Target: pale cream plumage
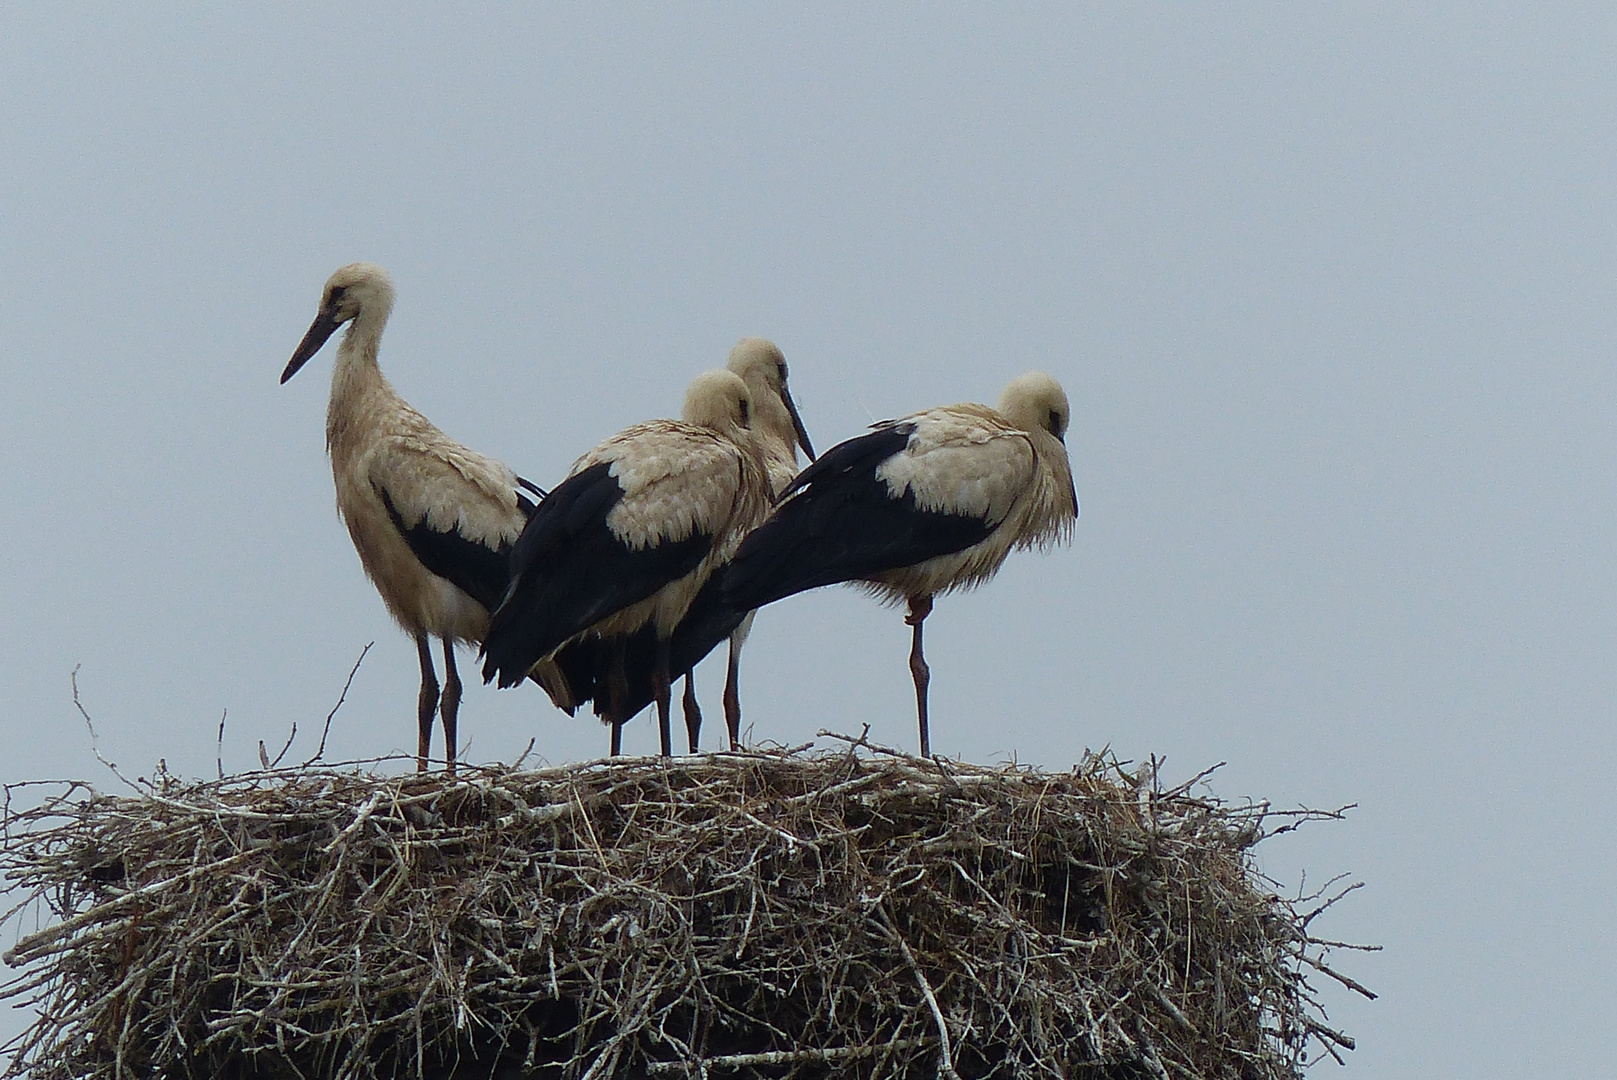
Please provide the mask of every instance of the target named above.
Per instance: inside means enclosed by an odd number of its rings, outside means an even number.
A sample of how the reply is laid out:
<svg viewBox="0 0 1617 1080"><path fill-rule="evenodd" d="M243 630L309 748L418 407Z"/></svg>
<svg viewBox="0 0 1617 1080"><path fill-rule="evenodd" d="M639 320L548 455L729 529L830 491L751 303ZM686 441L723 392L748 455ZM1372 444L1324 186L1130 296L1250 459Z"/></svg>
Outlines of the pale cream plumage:
<svg viewBox="0 0 1617 1080"><path fill-rule="evenodd" d="M771 495L781 490L796 472L796 447L813 452L788 388L785 358L774 344L762 338L744 338L732 350L726 367L747 385L752 405L751 428L769 474ZM597 637L575 640L557 653L550 677L542 680L554 703L570 713L586 700L595 699L595 711L604 717L615 707L607 698L603 665L621 647L625 654L625 690L614 705L621 713L634 714L655 698L651 675L655 651L655 634L648 625L625 642ZM695 751L702 718L689 671L719 642L731 638L731 659L725 690L725 714L735 744L740 724L737 658L751 618L720 603L715 583L710 578L669 640L671 672L686 675L684 707L689 746Z"/></svg>
<svg viewBox="0 0 1617 1080"><path fill-rule="evenodd" d="M741 339L731 350L726 367L746 382L754 404L754 431L767 469L771 499L778 498L799 472L797 452L799 446L812 461L813 447L789 390L787 362L778 346L761 336ZM746 613L737 627L730 633L723 703L731 749L740 749L739 663L742 651L756 619L756 611ZM690 751L696 753L701 723L701 712L695 695L693 671L686 671L683 704Z"/></svg>
<svg viewBox="0 0 1617 1080"><path fill-rule="evenodd" d="M747 384L754 407L753 429L767 468L772 497L777 497L791 482L799 471L797 451L800 447L812 459L812 447L789 390L787 362L778 346L763 337L742 338L731 351L726 366Z"/></svg>
<svg viewBox="0 0 1617 1080"><path fill-rule="evenodd" d="M1011 382L996 409L972 403L934 408L876 425L873 431L833 448L795 479L770 519L744 542L724 579L724 597L737 607L756 607L816 586L851 580L891 602L906 602L913 638L910 665L915 682L922 754L930 753L927 696L929 673L922 650L922 625L938 594L982 584L996 572L1013 549L1051 545L1069 537L1079 509L1064 441L1071 408L1057 381L1036 371Z"/></svg>
<svg viewBox="0 0 1617 1080"><path fill-rule="evenodd" d="M484 676L510 686L533 662L584 636L615 639L621 676L623 640L645 625L656 634L659 667L655 679L664 753L669 752L667 641L714 568L730 558L744 535L768 513L769 487L763 460L751 427L751 397L743 380L727 370L700 375L687 391L682 419L640 423L610 438L579 458L568 477L532 518L513 550L513 580L504 602L496 612L485 648ZM615 747L626 715L611 710Z"/></svg>
<svg viewBox="0 0 1617 1080"><path fill-rule="evenodd" d="M348 323L335 360L326 429L338 509L365 570L393 618L416 640L422 673L418 710L418 767L425 769L434 711L442 714L449 768L454 768L456 725L461 686L454 662L454 642L480 643L488 629L488 603L503 584L495 579L505 551L520 533L527 516L517 477L509 468L450 439L400 397L380 371L376 354L396 294L387 272L372 264L356 263L337 269L324 286L319 312L282 375L282 383L291 378L342 324ZM428 634L442 639L446 676L441 698L427 640ZM412 535L447 548L435 560L437 572L428 568L409 539ZM455 567L460 549L477 565Z"/></svg>
<svg viewBox="0 0 1617 1080"><path fill-rule="evenodd" d="M713 414L710 408L714 393L737 393L735 385L715 388L705 375L692 386L680 421L658 420L635 425L599 445L574 463L575 474L595 464L607 464L625 494L606 516L607 529L631 551L682 540L698 532L714 536L712 548L695 570L663 586L656 594L593 625L590 630L602 637L631 631L649 622L662 637L670 634L716 566L730 559L744 535L767 515L770 497L766 466L756 442L746 429Z"/></svg>
<svg viewBox="0 0 1617 1080"><path fill-rule="evenodd" d="M974 587L990 579L1012 550L1049 546L1069 539L1079 510L1069 459L1062 439L1070 412L1065 395L1052 378L1032 372L1008 385L997 410L973 403L932 408L894 422L916 426L903 452L887 459L875 472L895 500L911 491L918 509L978 518L993 527L987 538L967 548L873 576L865 585L895 604L921 594L931 596Z"/></svg>

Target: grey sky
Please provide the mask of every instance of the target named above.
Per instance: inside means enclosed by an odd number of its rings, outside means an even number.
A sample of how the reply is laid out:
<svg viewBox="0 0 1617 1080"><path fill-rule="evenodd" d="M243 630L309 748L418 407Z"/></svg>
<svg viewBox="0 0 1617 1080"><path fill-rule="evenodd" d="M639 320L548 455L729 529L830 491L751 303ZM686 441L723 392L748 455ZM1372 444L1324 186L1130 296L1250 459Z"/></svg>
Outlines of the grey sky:
<svg viewBox="0 0 1617 1080"><path fill-rule="evenodd" d="M105 781L68 695L74 665L105 754L130 770L212 774L221 711L227 769L253 766L258 742L319 726L363 644L377 640L331 733L335 757L411 750L415 657L366 581L335 514L322 436L331 347L285 388L275 382L336 265L367 258L391 269L400 292L381 363L402 393L450 434L545 484L598 439L635 420L676 413L684 384L747 333L778 341L815 444L828 447L879 418L960 399L993 401L1010 377L1036 366L1062 379L1075 408L1070 445L1084 511L1072 549L1015 557L983 592L942 599L928 625L935 749L1063 768L1088 746L1165 756L1176 778L1223 759L1216 792L1322 806L1359 802L1349 821L1273 841L1263 861L1283 881L1348 872L1370 884L1329 918L1328 935L1388 946L1344 967L1384 995L1371 1005L1330 994L1334 1018L1361 1040L1345 1073L1375 1077L1604 1075L1614 986L1613 455L1617 16L1608 7L1444 5L1062 5L980 15L906 7L532 11L522 4L474 15L321 5L153 16L123 6L8 5L0 18L0 499L8 536L0 571L4 779L69 775ZM743 676L753 740L804 741L823 725L914 746L903 619L849 589L786 600L759 617ZM551 762L604 753L605 730L554 711L537 692L477 689L460 713L469 760L513 759L531 739ZM625 733L631 753L655 748L644 718ZM717 670L703 671L704 698L718 721Z"/></svg>

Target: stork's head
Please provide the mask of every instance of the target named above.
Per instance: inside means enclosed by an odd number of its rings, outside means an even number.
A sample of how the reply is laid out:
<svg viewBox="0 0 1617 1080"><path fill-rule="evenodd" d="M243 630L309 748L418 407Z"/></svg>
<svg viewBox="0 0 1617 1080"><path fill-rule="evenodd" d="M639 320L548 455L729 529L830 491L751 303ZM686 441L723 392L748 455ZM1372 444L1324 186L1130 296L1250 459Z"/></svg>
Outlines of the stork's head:
<svg viewBox="0 0 1617 1080"><path fill-rule="evenodd" d="M794 440L811 462L815 457L810 440L789 390L787 363L781 351L773 342L761 337L748 337L740 340L730 352L727 368L745 381L752 394L758 413L759 426L780 427L779 431L771 431L790 447ZM781 410L773 409L771 397L780 403Z"/></svg>
<svg viewBox="0 0 1617 1080"><path fill-rule="evenodd" d="M383 321L390 311L395 295L392 280L386 271L374 264L359 262L343 266L330 276L324 287L318 313L283 372L280 381L284 384L316 353L339 327L359 316L361 312L377 313Z"/></svg>
<svg viewBox="0 0 1617 1080"><path fill-rule="evenodd" d="M1070 422L1070 408L1067 397L1058 382L1050 376L1041 372L1030 372L1013 380L1002 394L998 411L1015 426L1025 431L1044 430L1063 442Z"/></svg>
<svg viewBox="0 0 1617 1080"><path fill-rule="evenodd" d="M693 380L687 391L682 412L682 420L728 434L735 434L752 427L752 404L751 395L745 382L733 372L721 369L704 373Z"/></svg>

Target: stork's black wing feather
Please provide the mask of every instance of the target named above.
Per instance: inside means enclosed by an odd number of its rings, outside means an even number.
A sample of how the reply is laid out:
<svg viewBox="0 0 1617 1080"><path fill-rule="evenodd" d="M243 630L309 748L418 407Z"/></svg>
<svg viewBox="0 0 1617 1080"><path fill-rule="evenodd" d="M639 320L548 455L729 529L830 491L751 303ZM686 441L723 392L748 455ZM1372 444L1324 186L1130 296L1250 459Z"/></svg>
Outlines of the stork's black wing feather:
<svg viewBox="0 0 1617 1080"><path fill-rule="evenodd" d="M896 422L833 447L797 477L770 518L748 536L722 577L723 600L743 612L815 587L862 579L963 550L985 539L994 525L975 517L920 509L910 489L897 499L876 472L883 462L904 450L915 425Z"/></svg>
<svg viewBox="0 0 1617 1080"><path fill-rule="evenodd" d="M569 477L541 502L511 551L511 582L491 622L490 632L483 648L485 681L498 677L501 687L519 683L532 665L567 640L607 616L648 597L664 585L695 569L711 548L713 536L698 532L680 541L666 541L635 550L616 537L606 525L607 515L625 493L604 462Z"/></svg>
<svg viewBox="0 0 1617 1080"><path fill-rule="evenodd" d="M508 585L508 562L509 544L494 548L454 531L442 531L431 528L424 517L414 525L407 525L385 488L377 484L376 489L394 526L419 561L431 572L449 581L490 611L497 607Z"/></svg>
<svg viewBox="0 0 1617 1080"><path fill-rule="evenodd" d="M546 490L520 476L516 476L515 481L519 490L515 492L518 505L525 519L531 518L539 502L543 501L549 494ZM534 498L529 498L527 494L531 494Z"/></svg>
<svg viewBox="0 0 1617 1080"><path fill-rule="evenodd" d="M670 671L675 677L688 672L737 629L747 614L737 610L723 600L719 575L715 574L700 592L670 639ZM615 640L591 637L570 643L558 651L553 660L560 666L578 705L594 699L596 715L605 717L608 707L607 675ZM652 674L655 662L656 636L653 628L647 627L623 639L625 651L624 671L627 683L624 717L633 717L654 701Z"/></svg>
<svg viewBox="0 0 1617 1080"><path fill-rule="evenodd" d="M605 664L610 656L609 648L599 637L587 636L570 642L558 650L552 658L566 683L569 696L569 714L577 707L593 700L605 683L606 671Z"/></svg>
<svg viewBox="0 0 1617 1080"><path fill-rule="evenodd" d="M748 610L736 608L723 598L721 575L717 572L706 583L673 633L670 644L670 671L677 674L691 670L719 644L727 640L746 618Z"/></svg>

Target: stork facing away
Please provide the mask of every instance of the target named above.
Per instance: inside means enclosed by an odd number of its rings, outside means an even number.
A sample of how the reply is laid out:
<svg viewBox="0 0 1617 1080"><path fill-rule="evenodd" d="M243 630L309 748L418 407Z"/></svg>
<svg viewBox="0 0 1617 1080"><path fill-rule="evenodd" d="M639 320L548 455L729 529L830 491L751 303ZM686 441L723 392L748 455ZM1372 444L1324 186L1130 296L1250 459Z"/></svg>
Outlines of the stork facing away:
<svg viewBox="0 0 1617 1080"><path fill-rule="evenodd" d="M723 575L722 598L738 609L752 609L811 588L855 581L890 603L907 603L907 623L914 629L910 665L915 685L922 756L930 756L928 709L929 670L922 650L922 627L937 594L981 584L993 576L1013 549L1046 546L1069 538L1079 510L1064 439L1071 415L1067 397L1053 377L1035 372L1018 377L1005 389L997 410L971 403L934 408L875 425L873 431L833 447L794 479L770 518L747 537Z"/></svg>
<svg viewBox="0 0 1617 1080"><path fill-rule="evenodd" d="M313 357L340 326L350 324L337 350L325 431L339 510L364 567L392 617L416 642L422 677L418 699L418 770L426 770L434 717L442 715L448 772L455 772L458 709L463 691L453 655L456 642L481 643L488 629L489 614L507 587L507 554L536 505L523 490L541 498L544 493L497 461L479 454L447 437L399 396L377 366L379 341L395 300L394 285L382 267L356 262L338 269L324 285L318 313L281 375L283 385ZM441 691L433 663L429 635L442 641L445 676Z"/></svg>
<svg viewBox="0 0 1617 1080"><path fill-rule="evenodd" d="M688 389L681 421L661 420L635 425L595 447L576 462L570 475L541 503L511 550L511 581L485 639L483 676L505 688L519 682L534 664L586 633L612 643L605 685L614 754L621 750L621 727L633 714L622 705L628 695L625 648L634 633L648 627L655 638L651 673L663 755L670 754L670 638L713 571L733 554L742 537L768 513L768 477L753 433L751 395L741 377L722 369L699 376Z"/></svg>
<svg viewBox="0 0 1617 1080"><path fill-rule="evenodd" d="M767 470L771 499L783 492L798 472L798 447L813 461L812 444L790 393L786 360L780 349L766 338L750 337L740 340L730 353L726 367L745 381L753 404L753 430ZM702 718L694 688L693 667L728 637L729 656L723 703L731 748L738 748L741 716L739 689L739 659L756 613L736 610L722 601L716 574L704 587L670 638L670 671L686 678L683 708L690 751L696 752ZM555 665L563 677L560 683L545 679L555 704L569 712L593 698L597 715L606 716L611 704L604 689L606 672L617 643L594 636L573 641L558 652ZM648 626L623 643L628 691L620 706L632 717L652 702L656 636Z"/></svg>

